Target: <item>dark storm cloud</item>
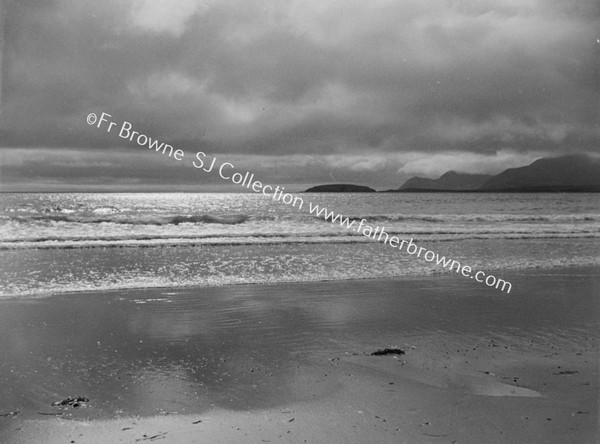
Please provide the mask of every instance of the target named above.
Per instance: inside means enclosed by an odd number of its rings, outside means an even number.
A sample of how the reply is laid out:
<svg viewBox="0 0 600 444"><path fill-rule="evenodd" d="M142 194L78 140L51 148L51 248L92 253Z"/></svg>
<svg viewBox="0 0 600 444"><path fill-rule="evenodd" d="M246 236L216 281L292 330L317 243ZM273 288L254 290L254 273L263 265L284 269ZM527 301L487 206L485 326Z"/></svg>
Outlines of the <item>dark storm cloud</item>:
<svg viewBox="0 0 600 444"><path fill-rule="evenodd" d="M130 120L136 129L193 153L198 150L240 158L276 180L275 165L296 183L317 182L340 178L393 186L406 174L443 172L448 159L461 159L455 168L490 172L526 163L539 156L597 149L600 88L599 5L594 1L519 0L427 1L283 1L149 0L100 2L67 0L36 2L9 0L4 5L0 144L12 152L4 157L14 163L22 149L44 149L62 163L65 153L77 153L89 177L133 178L139 182L189 183L192 177L187 169L165 176L156 161L147 161L147 175L132 171L141 153L131 156L117 154L128 143L84 123L88 112L110 112L117 121ZM38 176L75 181L76 171L45 161L34 168ZM105 172L95 163L99 158L121 165ZM298 167L291 159L310 159L310 169Z"/></svg>

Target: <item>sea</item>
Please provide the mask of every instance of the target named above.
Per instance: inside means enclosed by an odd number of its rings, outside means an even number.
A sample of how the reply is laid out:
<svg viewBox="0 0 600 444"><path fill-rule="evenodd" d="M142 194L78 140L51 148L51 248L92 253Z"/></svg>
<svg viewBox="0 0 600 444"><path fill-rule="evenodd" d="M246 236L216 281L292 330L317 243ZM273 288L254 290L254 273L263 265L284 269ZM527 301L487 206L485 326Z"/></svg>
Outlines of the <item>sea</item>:
<svg viewBox="0 0 600 444"><path fill-rule="evenodd" d="M180 287L379 278L455 272L409 254L310 212L315 206L376 228L469 266L501 277L504 270L600 265L600 194L570 193L297 193L304 203L300 208L261 194L245 193L1 193L0 198L0 298L40 297L59 293L138 288Z"/></svg>

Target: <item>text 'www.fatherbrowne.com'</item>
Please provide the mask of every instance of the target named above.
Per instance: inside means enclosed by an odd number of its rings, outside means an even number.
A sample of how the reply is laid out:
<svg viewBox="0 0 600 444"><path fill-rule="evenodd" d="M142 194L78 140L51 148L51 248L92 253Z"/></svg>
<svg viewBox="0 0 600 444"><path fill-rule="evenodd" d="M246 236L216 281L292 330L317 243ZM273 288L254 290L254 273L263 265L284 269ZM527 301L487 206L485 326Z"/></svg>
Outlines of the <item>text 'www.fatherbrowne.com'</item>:
<svg viewBox="0 0 600 444"><path fill-rule="evenodd" d="M408 240L399 238L398 236L388 234L385 230L385 227L373 227L367 224L367 219L359 219L346 217L329 210L325 207L320 207L309 202L309 212L333 223L337 223L344 228L354 231L366 237L386 244L401 251L403 250L410 255L416 255L416 257L421 258L428 262L433 262L445 269L459 273L463 276L477 281L491 287L510 293L512 287L511 283L495 276L481 271L473 271L471 267L467 265L462 265L459 261L448 258L425 248L417 246L413 241L413 237Z"/></svg>

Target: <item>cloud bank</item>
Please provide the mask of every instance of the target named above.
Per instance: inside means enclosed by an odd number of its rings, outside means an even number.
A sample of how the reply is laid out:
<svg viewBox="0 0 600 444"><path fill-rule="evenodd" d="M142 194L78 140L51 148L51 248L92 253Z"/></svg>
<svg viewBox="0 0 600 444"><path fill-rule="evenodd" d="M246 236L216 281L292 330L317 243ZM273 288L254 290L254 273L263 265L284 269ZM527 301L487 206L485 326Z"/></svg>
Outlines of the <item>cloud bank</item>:
<svg viewBox="0 0 600 444"><path fill-rule="evenodd" d="M600 62L600 7L596 1L520 0L427 1L201 0L146 0L124 1L53 0L42 2L13 1L4 3L0 112L0 148L3 152L2 184L10 188L21 182L79 187L113 183L129 186L209 186L183 168L166 176L162 171L176 168L147 159L147 154L86 125L85 116L90 112L108 112L149 134L193 154L197 150L242 160L271 180L301 185L341 180L392 188L412 174L432 176L450 169L490 172L524 164L543 155L596 151L599 144ZM144 175L134 169L137 164L145 164Z"/></svg>

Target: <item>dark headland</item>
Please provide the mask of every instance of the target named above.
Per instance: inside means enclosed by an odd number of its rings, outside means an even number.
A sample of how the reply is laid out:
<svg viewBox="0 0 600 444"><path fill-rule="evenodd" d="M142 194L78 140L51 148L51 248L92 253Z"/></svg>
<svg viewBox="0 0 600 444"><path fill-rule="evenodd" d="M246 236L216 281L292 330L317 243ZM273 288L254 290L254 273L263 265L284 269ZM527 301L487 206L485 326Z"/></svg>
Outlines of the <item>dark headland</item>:
<svg viewBox="0 0 600 444"><path fill-rule="evenodd" d="M418 177L414 177L408 180L398 189L388 190L388 192L600 192L600 159L582 154L575 154L552 158L545 158L539 159L527 166L508 169L499 174L493 176L476 174L457 173L453 171L449 171L437 179L429 179Z"/></svg>
<svg viewBox="0 0 600 444"><path fill-rule="evenodd" d="M525 167L507 169L503 172L491 178L482 186L481 190L492 191L600 191L600 158L595 158L583 155L570 155L554 158L542 158Z"/></svg>
<svg viewBox="0 0 600 444"><path fill-rule="evenodd" d="M485 184L492 176L491 175L475 174L458 173L454 171L448 171L437 179L431 179L419 177L414 177L408 180L401 186L399 190L434 190L457 191L474 190L479 188Z"/></svg>

